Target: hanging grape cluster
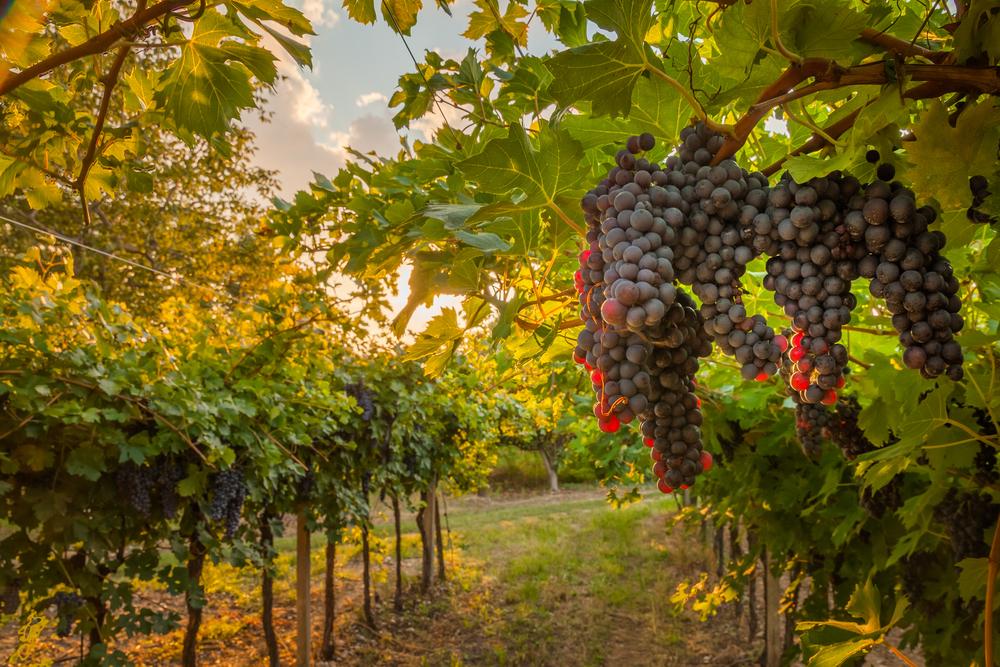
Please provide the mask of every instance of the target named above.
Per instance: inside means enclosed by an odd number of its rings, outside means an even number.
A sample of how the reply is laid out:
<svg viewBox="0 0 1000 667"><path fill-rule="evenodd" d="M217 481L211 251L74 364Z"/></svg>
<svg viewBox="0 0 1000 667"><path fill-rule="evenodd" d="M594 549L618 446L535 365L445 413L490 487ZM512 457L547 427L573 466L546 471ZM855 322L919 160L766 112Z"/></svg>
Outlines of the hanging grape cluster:
<svg viewBox="0 0 1000 667"><path fill-rule="evenodd" d="M345 391L356 400L357 404L362 410L362 420L366 422L370 422L374 414L374 404L373 397L370 390L366 387L363 381L359 380L358 382L345 385Z"/></svg>
<svg viewBox="0 0 1000 667"><path fill-rule="evenodd" d="M744 379L763 380L781 371L797 406L797 429L807 453L816 456L824 432L835 418L824 407L836 403L850 356L841 338L859 300L850 292L853 280L867 278L870 293L884 304L904 348L903 363L930 378L945 374L954 381L963 378L962 352L953 335L963 327L956 279L950 264L939 254L946 240L941 232L927 229L937 216L931 207L918 207L912 192L895 180L891 164L878 165L876 180L866 185L840 171L799 184L787 173L772 188L763 174L744 171L732 160L715 160L724 139L700 123L681 132L681 147L660 166L645 157L656 143L649 133L630 137L607 176L581 200L588 231L575 280L585 326L578 337L574 358L590 370L597 399L594 411L602 430L612 432L638 418L646 444L653 447L654 470L664 490L688 486L705 467L700 440L701 415L692 380L700 358L710 353L713 342L738 361ZM749 262L761 255L769 256L763 283L790 320L787 335L776 334L761 315L747 313L740 283ZM684 292L682 285L690 286L700 305ZM869 160L879 162L878 151L870 151Z"/></svg>
<svg viewBox="0 0 1000 667"><path fill-rule="evenodd" d="M84 606L84 599L76 593L61 591L56 593L51 599L51 605L55 607L56 622L56 635L60 637L68 637L72 632L72 628L77 616L78 611Z"/></svg>
<svg viewBox="0 0 1000 667"><path fill-rule="evenodd" d="M243 504L246 496L247 488L242 470L238 467L232 467L218 473L214 476L211 501L206 513L211 521L224 521L225 538L229 539L234 535L239 523Z"/></svg>
<svg viewBox="0 0 1000 667"><path fill-rule="evenodd" d="M967 210L967 218L974 223L987 224L996 223L996 219L980 209L988 197L992 194L989 188L989 184L985 176L979 175L974 175L969 180L969 185L972 196L972 204Z"/></svg>
<svg viewBox="0 0 1000 667"><path fill-rule="evenodd" d="M984 537L989 529L994 526L1000 513L1000 505L996 504L988 494L950 489L944 499L935 509L935 518L943 523L954 553L954 562L958 563L966 558L982 558L989 554L990 546Z"/></svg>
<svg viewBox="0 0 1000 667"><path fill-rule="evenodd" d="M0 588L0 614L12 614L16 613L20 605L20 585L18 580L8 582L3 588Z"/></svg>
<svg viewBox="0 0 1000 667"><path fill-rule="evenodd" d="M130 461L123 464L115 471L115 482L119 495L127 500L134 511L142 517L150 517L154 506L154 498L159 500L159 506L165 518L172 518L176 516L179 499L177 488L179 482L184 478L185 472L181 461L168 456L163 456L143 465L139 465Z"/></svg>

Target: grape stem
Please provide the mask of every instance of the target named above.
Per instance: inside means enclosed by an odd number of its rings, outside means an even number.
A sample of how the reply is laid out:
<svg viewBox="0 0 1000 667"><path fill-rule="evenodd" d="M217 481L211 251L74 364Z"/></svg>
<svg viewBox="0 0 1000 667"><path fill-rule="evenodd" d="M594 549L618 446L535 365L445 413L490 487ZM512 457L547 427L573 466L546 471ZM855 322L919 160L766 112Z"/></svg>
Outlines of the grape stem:
<svg viewBox="0 0 1000 667"><path fill-rule="evenodd" d="M871 369L872 365L862 361L854 356L849 354L848 357L850 361L861 367L865 369Z"/></svg>
<svg viewBox="0 0 1000 667"><path fill-rule="evenodd" d="M94 162L97 158L98 149L100 141L108 115L112 94L118 83L121 70L131 50L131 46L127 43L119 47L112 63L107 72L99 79L103 86L102 97L89 144L85 155L81 162L80 172L74 182L74 186L78 193L81 201L84 229L88 228L92 221L91 213L86 193L86 182ZM139 0L137 11L140 12L146 9L146 0Z"/></svg>
<svg viewBox="0 0 1000 667"><path fill-rule="evenodd" d="M995 528L988 560L988 566L987 585L985 605L984 640L985 665L994 665L993 630L993 610L996 578L1000 567L1000 518L999 516Z"/></svg>
<svg viewBox="0 0 1000 667"><path fill-rule="evenodd" d="M1000 91L1000 68L992 67L984 68L945 64L906 64L905 71L891 77L887 69L887 61L872 62L845 68L825 59L806 59L800 64L793 64L772 84L760 94L757 100L739 120L714 159L714 165L733 155L743 146L752 130L775 108L787 103L825 90L866 85L883 85L901 79L925 82L903 93L903 98L922 99L959 91L996 94ZM829 137L819 137L809 150L815 150L828 144L826 138L835 139L854 123L857 111L838 133L831 130L841 127L846 118L825 130ZM801 88L795 87L809 78L814 82Z"/></svg>
<svg viewBox="0 0 1000 667"><path fill-rule="evenodd" d="M775 47L781 55L796 65L801 65L805 59L789 50L782 42L778 26L778 0L770 0L770 22L771 36Z"/></svg>
<svg viewBox="0 0 1000 667"><path fill-rule="evenodd" d="M822 148L827 145L826 139L818 135L814 134L809 140L783 158L761 170L764 174L769 176L779 171L788 158L813 152ZM942 85L947 85L937 82L926 82L902 93L904 98L913 99L923 99L937 97L947 91L942 89ZM825 133L834 138L838 137L851 128L863 108L854 111L838 121L825 128ZM738 145L733 151L738 150Z"/></svg>
<svg viewBox="0 0 1000 667"><path fill-rule="evenodd" d="M700 103L688 89L678 81L650 62L644 53L644 63L648 71L658 77L679 92L698 117L708 128L714 132L731 136L734 134L735 128L731 125L717 123L710 118Z"/></svg>

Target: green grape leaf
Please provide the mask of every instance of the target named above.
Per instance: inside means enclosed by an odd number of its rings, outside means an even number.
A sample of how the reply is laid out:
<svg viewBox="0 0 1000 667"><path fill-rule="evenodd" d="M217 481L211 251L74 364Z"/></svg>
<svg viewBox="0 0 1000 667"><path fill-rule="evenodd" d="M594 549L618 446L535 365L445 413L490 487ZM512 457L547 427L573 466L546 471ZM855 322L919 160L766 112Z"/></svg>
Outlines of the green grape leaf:
<svg viewBox="0 0 1000 667"><path fill-rule="evenodd" d="M230 0L230 4L241 13L257 23L264 21L271 21L279 24L296 36L316 35L310 22L300 10L285 4L278 0Z"/></svg>
<svg viewBox="0 0 1000 667"><path fill-rule="evenodd" d="M743 80L758 60L761 49L770 38L770 8L766 2L746 3L739 2L726 8L713 34L715 47L719 54L711 60L711 66L724 76L737 80Z"/></svg>
<svg viewBox="0 0 1000 667"><path fill-rule="evenodd" d="M375 23L377 17L374 0L343 0L343 5L351 19L363 24L370 24Z"/></svg>
<svg viewBox="0 0 1000 667"><path fill-rule="evenodd" d="M788 11L782 12L780 16L780 26L783 41L799 55L805 58L827 58L839 61L842 64L855 61L865 54L866 50L856 39L866 24L865 16L851 7L843 4L820 0L798 2Z"/></svg>
<svg viewBox="0 0 1000 667"><path fill-rule="evenodd" d="M466 244L486 253L502 252L509 250L511 246L495 234L487 232L474 233L463 230L454 231L454 237Z"/></svg>
<svg viewBox="0 0 1000 667"><path fill-rule="evenodd" d="M808 661L808 667L840 667L852 657L867 650L875 644L874 640L864 639L857 639L824 646Z"/></svg>
<svg viewBox="0 0 1000 667"><path fill-rule="evenodd" d="M250 75L253 70L262 71L259 56L250 57L229 40L235 37L245 38L247 34L217 11L209 10L196 22L191 38L181 48L181 57L165 71L156 97L167 115L175 121L178 127L206 137L225 131L230 121L238 117L241 110L255 107L254 90ZM243 47L262 52L272 60L274 56L265 50L254 47Z"/></svg>
<svg viewBox="0 0 1000 667"><path fill-rule="evenodd" d="M82 477L91 481L95 481L100 478L101 474L105 469L104 458L104 452L101 448L89 445L84 445L75 448L71 451L65 462L65 468L70 474Z"/></svg>
<svg viewBox="0 0 1000 667"><path fill-rule="evenodd" d="M972 0L967 9L954 35L955 53L959 62L964 62L971 58L975 58L985 51L993 61L1000 57L1000 13L993 12L1000 7L1000 0Z"/></svg>
<svg viewBox="0 0 1000 667"><path fill-rule="evenodd" d="M966 558L956 564L961 571L958 579L959 593L963 600L970 601L975 598L984 599L989 566L988 558Z"/></svg>
<svg viewBox="0 0 1000 667"><path fill-rule="evenodd" d="M952 128L947 109L937 100L930 101L927 109L914 127L915 141L907 144L907 152L911 166L909 173L912 188L920 201L935 198L943 209L964 209L971 204L972 197L969 185L969 177L978 174L992 174L997 170L997 147L1000 140L1000 107L996 101L990 99L966 106Z"/></svg>
<svg viewBox="0 0 1000 667"><path fill-rule="evenodd" d="M583 147L565 131L544 124L539 131L537 150L523 128L513 124L506 137L494 139L487 143L483 151L460 162L457 167L484 192L505 197L509 199L485 207L476 214L476 219L491 219L503 215L539 208L547 208L569 225L573 221L567 217L575 213L576 200L581 193L583 183L588 174L580 165L583 158ZM516 201L508 198L513 191L521 191L525 195Z"/></svg>
<svg viewBox="0 0 1000 667"><path fill-rule="evenodd" d="M643 39L654 22L651 0L588 0L585 5L589 19L603 28L617 33L618 37L615 41L599 41L562 51L547 61L546 65L555 77L550 91L560 105L569 106L581 100L590 101L594 115L628 115L632 108L632 90L651 62L659 60Z"/></svg>
<svg viewBox="0 0 1000 667"><path fill-rule="evenodd" d="M440 375L445 366L464 336L465 329L459 325L456 311L451 308L444 308L440 314L431 319L424 331L419 334L416 341L409 347L403 357L404 360L423 360L425 372L430 376Z"/></svg>
<svg viewBox="0 0 1000 667"><path fill-rule="evenodd" d="M506 9L502 14L499 9L497 0L473 0L473 4L479 9L469 14L469 24L462 36L472 40L481 39L493 33L500 33L509 37L513 42L522 47L527 46L528 30L527 22L520 21L530 14L525 6L510 0Z"/></svg>
<svg viewBox="0 0 1000 667"><path fill-rule="evenodd" d="M560 124L586 148L620 144L626 136L647 132L652 133L664 151L668 152L682 129L689 124L691 110L687 103L674 88L657 79L640 78L635 88L632 110L627 118L611 119L594 119L585 114L567 115Z"/></svg>
<svg viewBox="0 0 1000 667"><path fill-rule="evenodd" d="M416 23L418 14L422 6L422 0L382 0L381 6L383 17L395 31L404 35L409 35L411 29Z"/></svg>
<svg viewBox="0 0 1000 667"><path fill-rule="evenodd" d="M271 35L294 60L298 65L306 67L312 68L312 56L309 46L291 38L279 31L264 23L258 23L259 26Z"/></svg>

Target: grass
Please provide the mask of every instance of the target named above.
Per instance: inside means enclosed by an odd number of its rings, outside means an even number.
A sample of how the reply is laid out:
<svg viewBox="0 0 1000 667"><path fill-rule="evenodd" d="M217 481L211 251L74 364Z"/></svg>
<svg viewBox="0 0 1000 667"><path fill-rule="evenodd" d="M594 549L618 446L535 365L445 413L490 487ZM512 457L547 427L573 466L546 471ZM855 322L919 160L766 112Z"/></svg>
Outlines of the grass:
<svg viewBox="0 0 1000 667"><path fill-rule="evenodd" d="M391 513L381 510L375 517L372 558L379 632L374 634L360 628L360 554L356 542L337 546L338 664L351 665L659 665L704 664L741 665L747 645L734 618L714 619L703 625L690 613L678 610L668 601L680 581L697 579L708 559L702 540L685 529L669 531L676 503L655 493L639 503L618 510L608 506L600 490L592 485L560 493L448 500L447 582L428 596L419 595L419 540L412 512L404 515L405 613L392 612L394 560ZM205 570L207 605L200 651L205 664L264 665L259 610L259 573L211 563ZM292 664L295 634L294 599L295 556L293 535L278 538L275 619L284 663ZM163 664L177 659L179 632L137 640L128 650L139 665ZM321 613L324 548L322 536L315 537L311 554L313 577L312 601L317 641ZM179 607L180 601L160 597L161 602Z"/></svg>

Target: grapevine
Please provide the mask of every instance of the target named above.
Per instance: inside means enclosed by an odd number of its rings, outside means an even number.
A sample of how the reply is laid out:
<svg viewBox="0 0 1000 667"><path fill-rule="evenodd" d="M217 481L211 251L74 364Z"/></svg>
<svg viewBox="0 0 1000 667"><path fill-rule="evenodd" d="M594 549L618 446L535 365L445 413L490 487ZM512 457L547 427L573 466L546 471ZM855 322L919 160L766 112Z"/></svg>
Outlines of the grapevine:
<svg viewBox="0 0 1000 667"><path fill-rule="evenodd" d="M918 207L912 193L896 180L892 164L879 164L876 181L865 185L851 175L838 172L800 184L786 174L772 188L763 174L746 172L730 159L716 160L725 139L700 123L681 132L681 147L660 166L644 157L656 144L650 133L630 137L605 178L580 202L587 222L587 242L575 280L585 326L578 336L574 358L590 371L597 398L594 411L602 430L612 432L638 417L646 444L655 448L654 469L663 490L690 485L702 470L698 400L693 394L697 357L708 356L713 342L738 361L743 379L764 380L781 370L796 405L797 431L807 455L814 458L833 416L824 408L837 402L838 391L844 387L849 354L841 339L858 301L850 290L853 280L866 278L872 296L883 301L904 348L903 363L929 379L944 374L956 381L963 378L963 354L953 335L963 328L957 282L950 263L939 254L946 241L942 232L927 229L937 216L931 207ZM761 315L749 315L742 302L740 281L748 263L761 254L768 256L763 284L790 319L789 337L777 335ZM690 285L701 303L698 307L679 285ZM867 159L879 163L879 151L871 150Z"/></svg>

